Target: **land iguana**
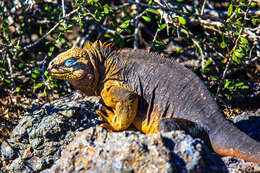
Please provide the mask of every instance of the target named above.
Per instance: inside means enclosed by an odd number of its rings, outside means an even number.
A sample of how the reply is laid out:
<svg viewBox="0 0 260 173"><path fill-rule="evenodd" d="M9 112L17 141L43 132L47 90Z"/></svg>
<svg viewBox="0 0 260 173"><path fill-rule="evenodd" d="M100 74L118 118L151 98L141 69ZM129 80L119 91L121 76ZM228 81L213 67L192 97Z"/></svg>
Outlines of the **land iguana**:
<svg viewBox="0 0 260 173"><path fill-rule="evenodd" d="M132 123L138 131L149 134L161 131L168 131L176 129L182 129L194 136L203 138L210 148L220 155L227 155L240 158L260 164L260 143L254 140L238 129L227 120L225 118L207 89L199 78L190 70L174 61L164 57L155 53L150 53L144 50L135 50L129 49L115 50L111 49L109 45L97 41L93 43L88 43L82 48L74 47L60 54L50 62L48 69L49 74L54 78L67 80L77 89L89 96L100 95L103 103L101 110L95 112L107 122L102 125L114 131L119 131L127 129Z"/></svg>

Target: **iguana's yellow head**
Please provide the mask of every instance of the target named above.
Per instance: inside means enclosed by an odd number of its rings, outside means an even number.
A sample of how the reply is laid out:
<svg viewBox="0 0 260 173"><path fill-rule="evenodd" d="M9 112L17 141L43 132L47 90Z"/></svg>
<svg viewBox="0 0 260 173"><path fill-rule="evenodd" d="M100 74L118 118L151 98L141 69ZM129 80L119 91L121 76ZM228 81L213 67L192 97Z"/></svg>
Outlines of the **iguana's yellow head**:
<svg viewBox="0 0 260 173"><path fill-rule="evenodd" d="M97 67L101 65L99 60L102 60L100 49L103 44L100 42L96 42L94 43L89 43L84 46L84 48L74 47L60 54L56 57L50 62L47 70L52 78L61 79L69 81L74 87L82 91L88 95L94 95L95 90L97 89L97 85L99 81L100 72Z"/></svg>
<svg viewBox="0 0 260 173"><path fill-rule="evenodd" d="M79 80L83 78L86 74L86 69L91 67L90 61L88 59L88 55L87 51L78 47L72 47L72 48L60 54L52 60L49 64L48 69L47 69L49 73L53 78L66 80L70 81L71 80Z"/></svg>

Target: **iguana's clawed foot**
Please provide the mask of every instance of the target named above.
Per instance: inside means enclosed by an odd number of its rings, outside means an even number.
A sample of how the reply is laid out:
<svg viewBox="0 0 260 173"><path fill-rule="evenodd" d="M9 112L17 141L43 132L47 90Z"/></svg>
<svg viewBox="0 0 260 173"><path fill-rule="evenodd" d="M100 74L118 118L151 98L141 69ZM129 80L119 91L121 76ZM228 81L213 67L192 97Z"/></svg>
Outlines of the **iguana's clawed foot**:
<svg viewBox="0 0 260 173"><path fill-rule="evenodd" d="M96 111L96 114L100 116L109 122L112 121L112 117L116 116L114 114L114 112L113 112L104 106L102 106L101 110Z"/></svg>
<svg viewBox="0 0 260 173"><path fill-rule="evenodd" d="M107 120L108 118L109 120L109 116L107 114L108 112L103 109L105 109L104 106L101 108L101 110L96 111L96 114ZM101 124L102 127L108 129L112 131L114 131L114 128L108 123L105 123ZM108 113L111 114L111 111Z"/></svg>
<svg viewBox="0 0 260 173"><path fill-rule="evenodd" d="M115 131L115 130L111 125L107 123L104 123L100 125L104 128L109 129L109 131Z"/></svg>

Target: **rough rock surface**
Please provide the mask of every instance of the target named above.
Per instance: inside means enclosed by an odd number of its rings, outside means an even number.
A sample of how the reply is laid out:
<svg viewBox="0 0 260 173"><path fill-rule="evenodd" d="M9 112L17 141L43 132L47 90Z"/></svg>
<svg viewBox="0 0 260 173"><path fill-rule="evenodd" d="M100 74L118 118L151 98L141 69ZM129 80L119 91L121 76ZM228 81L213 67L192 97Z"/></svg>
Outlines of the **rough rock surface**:
<svg viewBox="0 0 260 173"><path fill-rule="evenodd" d="M222 159L217 155L209 151L202 141L198 139L194 139L182 131L175 131L167 133L159 133L151 135L146 135L135 131L113 132L109 132L100 126L102 121L94 115L95 110L99 108L98 97L87 98L83 96L78 92L74 94L46 104L32 112L32 114L21 119L19 123L12 133L12 136L7 141L2 143L1 148L3 167L0 172L95 172L210 172L227 172L243 172L252 170L255 172L260 170L259 165L230 157L223 157ZM259 124L259 115L251 116L242 114L240 118L235 119L234 122L248 134L253 133L252 137L258 136L259 128L254 121L256 117ZM249 131L253 126L255 129Z"/></svg>
<svg viewBox="0 0 260 173"><path fill-rule="evenodd" d="M159 133L151 135L146 135L139 132L128 131L120 132L108 132L101 127L87 129L80 133L68 146L63 152L60 159L55 164L52 168L43 172L94 172L98 173L107 172L140 172L144 173L175 172L224 172L225 168L221 159L214 154L208 151L200 139L194 139L187 135L182 131L175 131L167 133Z"/></svg>
<svg viewBox="0 0 260 173"><path fill-rule="evenodd" d="M21 119L19 123L13 131L11 136L8 142L3 142L1 146L1 152L3 164L2 172L36 172L50 167L60 156L62 149L73 140L77 133L93 125L98 124L100 120L93 113L100 105L94 101L88 101L92 98L85 99L78 91L70 96L61 98L50 103L46 103L40 108L33 111L32 114Z"/></svg>

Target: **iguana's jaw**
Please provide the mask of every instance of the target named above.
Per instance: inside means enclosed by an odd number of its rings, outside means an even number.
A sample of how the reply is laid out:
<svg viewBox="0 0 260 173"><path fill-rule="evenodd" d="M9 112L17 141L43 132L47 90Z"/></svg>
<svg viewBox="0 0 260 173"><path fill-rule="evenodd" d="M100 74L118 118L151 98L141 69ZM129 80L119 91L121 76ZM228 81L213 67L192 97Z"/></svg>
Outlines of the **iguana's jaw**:
<svg viewBox="0 0 260 173"><path fill-rule="evenodd" d="M69 80L67 81L74 80L78 80L82 79L85 75L85 71L81 69L76 69L71 67L67 68L61 67L59 69L55 68L50 65L47 70L48 70L49 75L53 78L58 79Z"/></svg>

